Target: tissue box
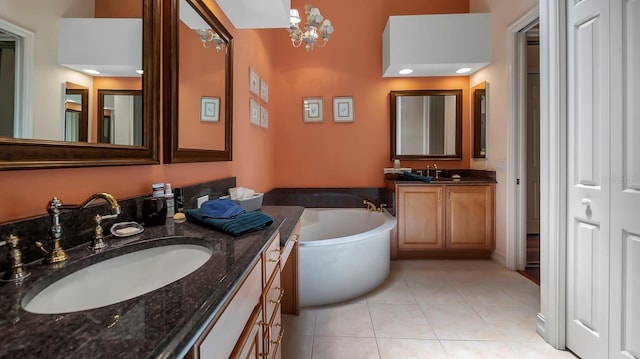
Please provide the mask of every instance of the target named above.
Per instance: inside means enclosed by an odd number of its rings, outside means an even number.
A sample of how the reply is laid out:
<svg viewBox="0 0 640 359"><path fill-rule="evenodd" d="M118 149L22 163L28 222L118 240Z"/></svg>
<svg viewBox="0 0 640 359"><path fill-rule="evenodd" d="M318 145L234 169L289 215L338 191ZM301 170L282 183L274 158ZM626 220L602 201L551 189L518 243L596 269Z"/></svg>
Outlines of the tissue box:
<svg viewBox="0 0 640 359"><path fill-rule="evenodd" d="M261 208L263 199L263 193L256 193L250 198L246 199L232 200L236 203L247 212L258 210ZM219 198L229 198L229 196L223 196Z"/></svg>

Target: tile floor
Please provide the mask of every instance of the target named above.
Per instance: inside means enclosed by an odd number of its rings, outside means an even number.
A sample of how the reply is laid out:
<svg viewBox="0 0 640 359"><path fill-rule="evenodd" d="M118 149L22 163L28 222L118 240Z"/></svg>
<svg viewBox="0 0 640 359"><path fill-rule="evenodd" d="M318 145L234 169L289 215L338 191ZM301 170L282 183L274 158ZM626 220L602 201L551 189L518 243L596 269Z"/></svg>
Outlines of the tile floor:
<svg viewBox="0 0 640 359"><path fill-rule="evenodd" d="M282 359L344 359L483 358L575 358L570 352L554 350L535 333L536 315L539 309L539 287L519 274L505 269L497 263L487 260L401 260L392 262L390 277L378 288L365 296L345 303L302 309L300 316L284 315L285 333L282 349Z"/></svg>

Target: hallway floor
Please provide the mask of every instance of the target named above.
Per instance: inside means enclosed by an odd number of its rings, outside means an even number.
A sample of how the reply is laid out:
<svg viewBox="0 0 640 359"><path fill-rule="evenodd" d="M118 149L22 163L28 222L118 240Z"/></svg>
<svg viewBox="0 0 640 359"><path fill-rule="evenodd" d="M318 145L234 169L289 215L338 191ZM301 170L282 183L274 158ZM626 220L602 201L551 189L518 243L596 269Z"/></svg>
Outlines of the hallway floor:
<svg viewBox="0 0 640 359"><path fill-rule="evenodd" d="M300 316L284 315L285 332L282 350L282 359L346 359L481 358L575 358L570 352L554 350L536 334L536 315L539 310L539 287L516 272L509 271L489 260L399 260L392 262L390 277L380 287L363 297L341 304L301 309Z"/></svg>

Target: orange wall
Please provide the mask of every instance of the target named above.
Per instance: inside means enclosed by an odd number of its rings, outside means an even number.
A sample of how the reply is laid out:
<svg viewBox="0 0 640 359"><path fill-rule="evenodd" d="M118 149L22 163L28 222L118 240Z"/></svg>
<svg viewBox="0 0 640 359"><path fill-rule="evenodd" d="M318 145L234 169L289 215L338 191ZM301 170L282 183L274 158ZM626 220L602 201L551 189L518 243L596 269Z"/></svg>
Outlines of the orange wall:
<svg viewBox="0 0 640 359"><path fill-rule="evenodd" d="M46 213L45 206L54 194L65 203L78 203L97 191L108 191L119 199L149 193L151 183L170 182L175 187L231 176L237 176L238 185L265 192L275 187L379 187L383 185L382 168L393 165L389 157L389 91L407 89L436 89L463 88L464 110L463 161L435 161L439 168L469 167L469 82L467 77L388 79L381 78L381 35L389 15L428 13L468 13L468 0L405 0L401 1L367 0L317 3L323 14L331 19L336 30L327 46L307 54L302 48L292 49L285 29L263 30L235 30L213 0L204 0L234 36L233 131L233 158L231 162L16 171L0 171L0 223ZM249 66L270 84L269 109L270 121L268 130L249 123ZM309 96L324 96L324 122L320 124L302 124L301 98ZM335 124L332 120L332 96L354 96L355 122ZM403 165L424 168L430 162L403 163ZM303 0L294 0L291 5L302 11Z"/></svg>
<svg viewBox="0 0 640 359"><path fill-rule="evenodd" d="M327 46L307 53L303 48L293 48L284 30L273 30L274 43L273 53L278 54L275 70L276 110L273 123L276 128L276 182L279 187L383 187L383 168L392 166L390 151L389 91L394 90L419 89L463 89L463 159L459 161L402 161L403 166L422 168L435 163L441 168L469 168L469 77L389 78L382 78L382 44L381 37L389 15L469 12L468 0L450 0L432 1L412 0L394 1L376 0L371 1L314 2L324 16L330 19L335 30ZM304 124L302 118L302 97L324 97L324 123ZM333 123L333 103L334 96L354 96L355 123ZM294 0L291 5L303 13L304 0Z"/></svg>

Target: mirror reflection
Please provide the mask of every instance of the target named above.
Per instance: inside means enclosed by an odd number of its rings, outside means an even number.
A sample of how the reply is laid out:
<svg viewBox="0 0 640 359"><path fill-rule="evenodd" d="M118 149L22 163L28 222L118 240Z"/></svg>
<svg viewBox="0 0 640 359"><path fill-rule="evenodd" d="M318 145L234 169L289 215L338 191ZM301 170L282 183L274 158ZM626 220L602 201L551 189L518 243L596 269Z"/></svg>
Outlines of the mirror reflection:
<svg viewBox="0 0 640 359"><path fill-rule="evenodd" d="M138 90L110 90L98 89L98 105L97 120L99 137L98 142L103 143L141 146L143 142L142 96L142 91Z"/></svg>
<svg viewBox="0 0 640 359"><path fill-rule="evenodd" d="M64 91L65 95L64 100L64 140L74 142L87 142L88 114L88 107L89 89L85 87L66 81Z"/></svg>
<svg viewBox="0 0 640 359"><path fill-rule="evenodd" d="M136 73L135 69L142 71L142 0L110 2L106 0L50 0L36 3L32 1L9 0L0 5L1 20L0 25L0 137L71 142L102 143L102 137L96 122L90 114L95 105L98 81L135 82L135 89L142 90L141 73ZM125 43L134 59L124 63L118 58L71 62L86 53L96 53L95 46L107 48L109 42L98 37L85 43L75 37L69 38L69 33L91 35L95 30L119 44ZM124 22L135 28L133 35L129 32L128 39L120 37L108 29L120 26ZM83 72L87 69L99 69L100 74ZM122 21L117 24L106 23L107 18ZM129 141L116 144L131 145ZM128 69L129 65L134 66L134 70ZM122 53L113 49L112 53Z"/></svg>
<svg viewBox="0 0 640 359"><path fill-rule="evenodd" d="M461 158L461 138L462 106L461 102L462 90L418 90L414 91L391 91L391 98L391 145L392 159Z"/></svg>
<svg viewBox="0 0 640 359"><path fill-rule="evenodd" d="M178 61L179 69L178 97L179 125L178 147L188 149L225 150L225 121L210 120L203 112L203 102L212 99L217 102L218 118L225 118L225 72L226 43L214 29L203 18L193 7L184 0L180 0L178 33L179 57Z"/></svg>

